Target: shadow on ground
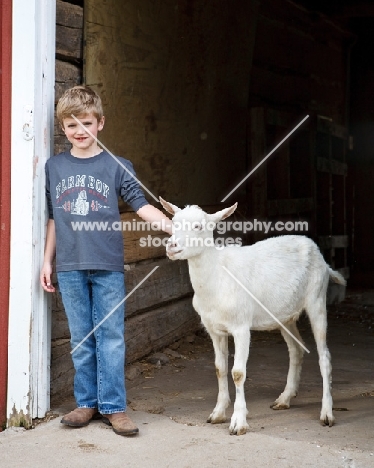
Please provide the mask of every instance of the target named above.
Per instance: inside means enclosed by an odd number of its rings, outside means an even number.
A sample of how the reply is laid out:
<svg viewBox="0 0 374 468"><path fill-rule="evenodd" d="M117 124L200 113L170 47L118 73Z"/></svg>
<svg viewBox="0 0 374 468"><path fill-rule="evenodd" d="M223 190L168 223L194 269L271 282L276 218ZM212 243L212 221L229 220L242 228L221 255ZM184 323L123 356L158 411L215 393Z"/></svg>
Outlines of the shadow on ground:
<svg viewBox="0 0 374 468"><path fill-rule="evenodd" d="M334 412L337 424L331 428L320 426L319 420L322 392L322 381L319 369L317 351L307 318L303 317L299 323L300 332L310 353L305 355L299 394L288 411L273 411L269 405L279 396L285 385L288 367L288 354L286 345L279 332L253 332L247 369L246 394L250 432L260 433L291 440L312 441L322 445L326 444L341 448L369 451L373 449L372 429L374 425L374 291L352 291L342 304L331 306L328 313L328 343L332 357ZM203 332L189 336L150 358L129 367L128 393L129 405L133 410L165 415L178 423L196 426L208 425L206 420L215 405L217 386L214 363L214 355L210 339ZM229 423L213 426L218 431L228 431ZM230 379L230 398L234 401L234 386ZM231 367L234 349L231 341L230 348L230 363ZM232 414L232 404L227 415Z"/></svg>

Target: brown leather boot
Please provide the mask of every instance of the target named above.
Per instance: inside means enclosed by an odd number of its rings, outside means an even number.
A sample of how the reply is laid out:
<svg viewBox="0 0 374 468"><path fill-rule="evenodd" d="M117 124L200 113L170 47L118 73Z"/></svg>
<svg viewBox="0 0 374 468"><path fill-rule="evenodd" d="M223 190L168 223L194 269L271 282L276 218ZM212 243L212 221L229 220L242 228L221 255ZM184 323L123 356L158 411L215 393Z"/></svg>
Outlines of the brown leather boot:
<svg viewBox="0 0 374 468"><path fill-rule="evenodd" d="M103 415L102 421L106 424L112 426L114 432L119 435L126 436L132 436L138 434L139 430L127 414L123 412L108 414Z"/></svg>
<svg viewBox="0 0 374 468"><path fill-rule="evenodd" d="M82 427L87 426L92 419L97 419L97 416L101 417L98 412L96 408L77 408L61 418L61 423L69 426L76 427Z"/></svg>

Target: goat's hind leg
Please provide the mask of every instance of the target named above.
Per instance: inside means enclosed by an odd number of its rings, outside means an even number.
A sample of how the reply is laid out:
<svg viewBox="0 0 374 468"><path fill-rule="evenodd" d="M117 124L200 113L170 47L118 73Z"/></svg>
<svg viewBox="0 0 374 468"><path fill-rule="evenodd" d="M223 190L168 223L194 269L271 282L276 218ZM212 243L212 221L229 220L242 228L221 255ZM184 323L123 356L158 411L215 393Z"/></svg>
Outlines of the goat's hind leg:
<svg viewBox="0 0 374 468"><path fill-rule="evenodd" d="M212 340L215 353L215 364L219 390L218 393L217 403L213 411L208 418L207 422L215 424L226 422L226 410L230 403L227 375L228 373L228 336L215 334L216 333L210 333Z"/></svg>
<svg viewBox="0 0 374 468"><path fill-rule="evenodd" d="M330 353L328 349L326 341L327 329L327 317L325 300L319 298L307 312L310 319L313 334L316 342L319 358L319 364L323 382L323 390L322 407L320 415L320 421L323 426L327 425L331 427L334 423L335 419L332 412L333 402L331 394L331 376L332 370Z"/></svg>
<svg viewBox="0 0 374 468"><path fill-rule="evenodd" d="M289 409L290 405L290 401L292 397L296 397L299 385L303 359L304 350L297 342L294 337L302 343L303 342L297 327L296 322L292 321L285 324L284 325L287 330L292 334L292 336L285 330L281 327L280 331L287 345L289 353L289 368L286 386L284 390L281 394L270 407L275 410Z"/></svg>

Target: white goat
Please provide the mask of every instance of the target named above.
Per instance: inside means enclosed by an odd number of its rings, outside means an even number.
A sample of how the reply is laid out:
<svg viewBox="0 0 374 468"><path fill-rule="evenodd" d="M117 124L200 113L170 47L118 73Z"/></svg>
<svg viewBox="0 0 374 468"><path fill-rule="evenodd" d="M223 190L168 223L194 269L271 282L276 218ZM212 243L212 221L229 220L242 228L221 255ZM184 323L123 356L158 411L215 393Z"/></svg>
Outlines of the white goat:
<svg viewBox="0 0 374 468"><path fill-rule="evenodd" d="M250 330L268 330L279 329L288 346L290 361L286 387L272 405L272 409L289 409L291 398L297 395L304 351L294 338L303 343L295 323L304 309L309 318L317 346L320 369L323 381L323 394L320 418L322 424L332 426L334 421L330 383L331 379L330 354L326 344L327 319L326 314L326 294L329 278L340 284L345 284L344 278L326 264L316 244L307 237L294 235L275 237L244 247L230 247L219 250L214 247L212 229L206 229L229 216L236 210L237 204L214 214L208 214L196 205L182 209L160 198L163 208L173 215L174 230L166 248L168 257L172 260L187 259L191 282L194 290L193 305L211 337L215 353L215 363L219 389L217 403L207 422L214 423L226 422L226 409L230 402L227 377L228 371L228 334L234 336L235 354L232 375L236 388L236 399L229 429L231 434L243 435L248 429L244 386L250 341ZM267 312L253 297L266 307Z"/></svg>

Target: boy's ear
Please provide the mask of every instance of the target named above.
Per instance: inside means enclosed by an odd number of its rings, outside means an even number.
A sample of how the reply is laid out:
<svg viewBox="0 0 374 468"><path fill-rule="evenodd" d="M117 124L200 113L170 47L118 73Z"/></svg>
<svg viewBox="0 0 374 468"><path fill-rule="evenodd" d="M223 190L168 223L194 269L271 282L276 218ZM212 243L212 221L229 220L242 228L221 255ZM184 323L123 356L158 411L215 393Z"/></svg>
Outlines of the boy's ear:
<svg viewBox="0 0 374 468"><path fill-rule="evenodd" d="M98 125L98 129L100 132L103 128L105 123L105 116L101 116L103 117L99 120Z"/></svg>

